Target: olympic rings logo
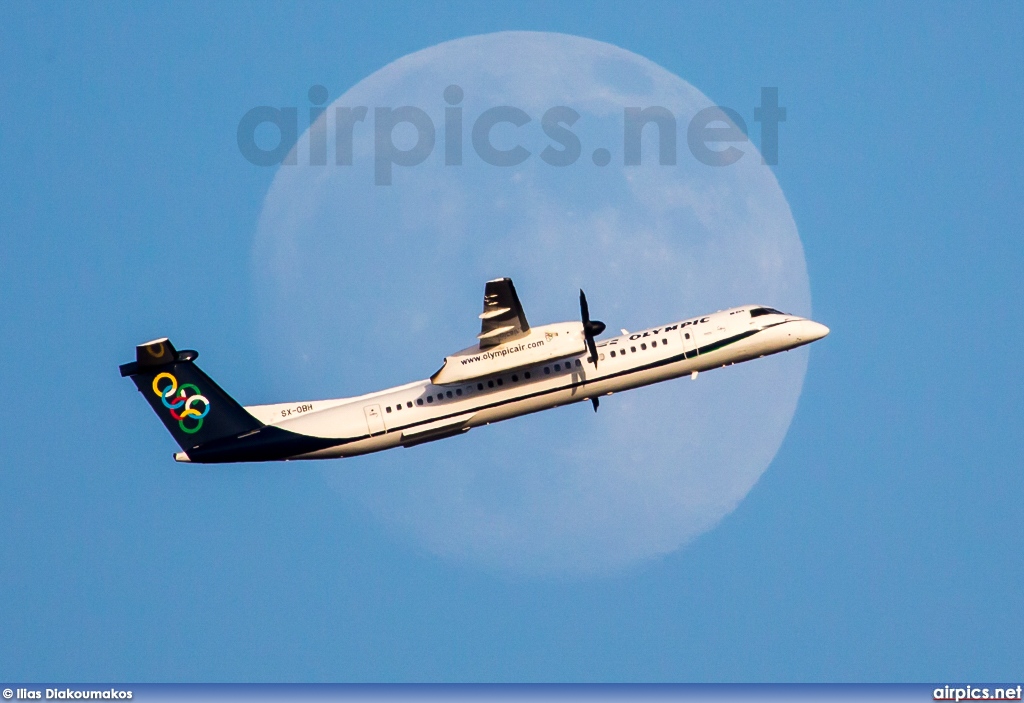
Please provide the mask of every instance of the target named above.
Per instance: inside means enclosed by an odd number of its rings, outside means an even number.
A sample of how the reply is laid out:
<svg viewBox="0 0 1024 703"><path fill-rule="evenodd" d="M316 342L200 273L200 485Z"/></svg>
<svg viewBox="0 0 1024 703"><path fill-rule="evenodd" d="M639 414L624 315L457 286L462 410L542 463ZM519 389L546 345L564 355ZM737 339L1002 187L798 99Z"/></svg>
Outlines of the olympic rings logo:
<svg viewBox="0 0 1024 703"><path fill-rule="evenodd" d="M159 374L154 378L152 388L155 394L160 397L163 404L169 411L172 417L178 421L180 429L187 434L193 434L199 431L203 424L203 420L209 412L210 404L207 398L201 394L197 386L190 383L179 385L174 375L165 372ZM166 381L165 385L161 386L161 381Z"/></svg>

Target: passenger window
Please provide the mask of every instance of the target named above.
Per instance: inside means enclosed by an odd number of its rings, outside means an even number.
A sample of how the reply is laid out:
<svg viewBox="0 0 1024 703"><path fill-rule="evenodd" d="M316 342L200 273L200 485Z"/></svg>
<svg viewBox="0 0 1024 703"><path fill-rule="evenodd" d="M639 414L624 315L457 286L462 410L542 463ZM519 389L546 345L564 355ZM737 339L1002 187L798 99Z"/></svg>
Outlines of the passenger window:
<svg viewBox="0 0 1024 703"><path fill-rule="evenodd" d="M641 346L641 350L646 350L647 348L647 347L646 343L642 343Z"/></svg>
<svg viewBox="0 0 1024 703"><path fill-rule="evenodd" d="M631 346L630 350L635 353L636 352L636 348L635 346Z"/></svg>
<svg viewBox="0 0 1024 703"><path fill-rule="evenodd" d="M488 380L487 383L488 387L490 388L494 388L494 381L492 380Z"/></svg>
<svg viewBox="0 0 1024 703"><path fill-rule="evenodd" d="M453 395L452 391L447 391L446 393L446 397L450 399L454 396Z"/></svg>
<svg viewBox="0 0 1024 703"><path fill-rule="evenodd" d="M462 389L456 389L456 392L455 390L456 395L461 397L462 395Z"/></svg>
<svg viewBox="0 0 1024 703"><path fill-rule="evenodd" d="M561 370L561 368L560 364L556 363L554 366L554 370L557 372Z"/></svg>
<svg viewBox="0 0 1024 703"><path fill-rule="evenodd" d="M575 364L577 367L581 367L582 365L581 361L578 358L575 362Z"/></svg>
<svg viewBox="0 0 1024 703"><path fill-rule="evenodd" d="M544 371L545 375L549 375L550 373L550 368L548 367L544 367Z"/></svg>
<svg viewBox="0 0 1024 703"><path fill-rule="evenodd" d="M408 402L407 403L407 408L412 408L412 402L410 401Z"/></svg>
<svg viewBox="0 0 1024 703"><path fill-rule="evenodd" d="M657 346L657 341L652 341L652 348L656 348Z"/></svg>
<svg viewBox="0 0 1024 703"><path fill-rule="evenodd" d="M518 382L518 376L514 374L513 374L511 378L512 381L514 382Z"/></svg>
<svg viewBox="0 0 1024 703"><path fill-rule="evenodd" d="M433 396L428 395L427 398L427 403L432 403L433 401Z"/></svg>
<svg viewBox="0 0 1024 703"><path fill-rule="evenodd" d="M667 339L663 339L662 342L663 345L667 345Z"/></svg>
<svg viewBox="0 0 1024 703"><path fill-rule="evenodd" d="M616 352L617 351L613 350L610 352L610 356L613 358L617 357L616 356Z"/></svg>
<svg viewBox="0 0 1024 703"><path fill-rule="evenodd" d="M498 386L502 386L503 385L503 381L501 378L497 378L496 381Z"/></svg>
<svg viewBox="0 0 1024 703"><path fill-rule="evenodd" d="M686 339L690 339L690 334L688 333L686 333L685 336Z"/></svg>
<svg viewBox="0 0 1024 703"><path fill-rule="evenodd" d="M422 398L418 398L417 400L416 398L416 404L422 406L423 404L423 400Z"/></svg>
<svg viewBox="0 0 1024 703"><path fill-rule="evenodd" d="M402 406L402 404L400 403L395 406L396 412L401 410Z"/></svg>
<svg viewBox="0 0 1024 703"><path fill-rule="evenodd" d="M477 384L478 390L480 390L482 391L484 387L482 382Z"/></svg>
<svg viewBox="0 0 1024 703"><path fill-rule="evenodd" d="M524 378L526 379L530 379L531 377L531 375L529 371L525 372L524 373Z"/></svg>

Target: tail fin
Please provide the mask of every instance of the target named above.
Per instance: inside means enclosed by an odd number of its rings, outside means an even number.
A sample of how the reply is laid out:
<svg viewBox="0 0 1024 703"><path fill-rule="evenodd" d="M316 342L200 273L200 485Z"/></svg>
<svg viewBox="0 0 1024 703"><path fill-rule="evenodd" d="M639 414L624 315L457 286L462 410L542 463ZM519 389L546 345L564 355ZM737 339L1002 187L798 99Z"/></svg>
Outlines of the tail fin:
<svg viewBox="0 0 1024 703"><path fill-rule="evenodd" d="M263 427L262 423L257 420L223 390L193 362L198 356L198 352L190 350L177 351L166 337L136 346L136 361L120 366L121 376L129 376L185 452L209 441L240 435Z"/></svg>

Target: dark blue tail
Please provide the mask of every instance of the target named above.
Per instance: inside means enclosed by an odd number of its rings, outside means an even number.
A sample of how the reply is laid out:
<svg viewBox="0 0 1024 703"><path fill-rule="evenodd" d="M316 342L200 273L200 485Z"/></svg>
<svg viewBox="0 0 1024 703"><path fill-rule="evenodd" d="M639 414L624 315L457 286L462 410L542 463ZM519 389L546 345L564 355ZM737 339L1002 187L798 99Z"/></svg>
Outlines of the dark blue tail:
<svg viewBox="0 0 1024 703"><path fill-rule="evenodd" d="M121 375L130 377L144 397L160 418L170 433L186 453L202 444L258 430L264 426L223 390L193 362L199 353L192 350L177 351L168 339L164 338L136 346L136 361L120 366Z"/></svg>

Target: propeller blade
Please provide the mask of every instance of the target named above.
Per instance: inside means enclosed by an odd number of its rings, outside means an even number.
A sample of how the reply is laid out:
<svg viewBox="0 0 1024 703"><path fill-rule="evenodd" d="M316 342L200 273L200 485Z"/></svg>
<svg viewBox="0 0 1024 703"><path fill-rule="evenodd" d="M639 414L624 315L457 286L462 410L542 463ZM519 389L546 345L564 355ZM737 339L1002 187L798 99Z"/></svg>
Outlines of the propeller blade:
<svg viewBox="0 0 1024 703"><path fill-rule="evenodd" d="M594 411L596 413L598 409L599 405L599 400L597 396L591 398L591 401L593 405Z"/></svg>
<svg viewBox="0 0 1024 703"><path fill-rule="evenodd" d="M598 355L594 338L590 334L585 336L587 347L591 355L588 360L592 362L597 368L597 363Z"/></svg>
<svg viewBox="0 0 1024 703"><path fill-rule="evenodd" d="M602 333L607 328L603 322L596 320L590 320L589 313L589 308L584 291L580 289L580 303L583 331L587 347L590 353L589 361L597 367L598 357L594 337Z"/></svg>

